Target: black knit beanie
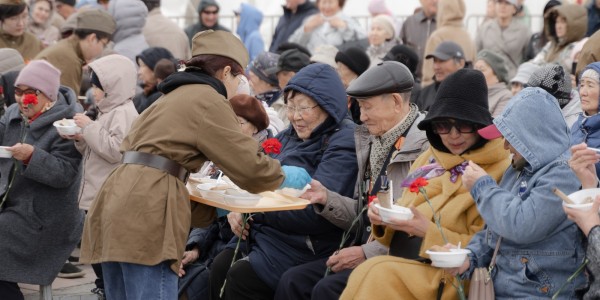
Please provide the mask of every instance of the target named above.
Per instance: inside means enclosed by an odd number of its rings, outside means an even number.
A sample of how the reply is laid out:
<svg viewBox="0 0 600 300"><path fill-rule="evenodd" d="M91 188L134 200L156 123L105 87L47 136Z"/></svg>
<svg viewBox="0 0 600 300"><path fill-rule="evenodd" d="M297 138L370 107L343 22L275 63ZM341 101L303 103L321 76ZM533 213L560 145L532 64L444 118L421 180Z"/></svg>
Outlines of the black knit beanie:
<svg viewBox="0 0 600 300"><path fill-rule="evenodd" d="M370 64L370 60L365 51L359 48L355 47L350 47L347 49L338 51L335 57L335 61L343 63L345 65L356 74L359 76L368 69Z"/></svg>
<svg viewBox="0 0 600 300"><path fill-rule="evenodd" d="M396 45L390 49L388 53L384 56L383 61L397 61L405 65L410 70L413 75L416 74L417 68L419 62L419 58L417 53L411 48L405 45Z"/></svg>
<svg viewBox="0 0 600 300"><path fill-rule="evenodd" d="M170 51L165 48L159 47L152 47L144 50L138 55L136 57L136 62L139 65L138 59L143 61L143 62L150 70L154 70L156 63L160 60L164 58L168 59L173 60L174 58Z"/></svg>
<svg viewBox="0 0 600 300"><path fill-rule="evenodd" d="M479 125L482 128L492 124L492 117L489 111L488 98L488 91L484 76L480 71L469 69L461 69L446 78L440 85L433 104L425 119L418 124L418 129L425 130L429 141L431 145L438 150L445 152L450 152L443 144L438 134L433 133L431 126L431 121L440 118L450 118L472 122ZM487 142L482 137L481 140L468 150L472 150L481 147Z"/></svg>

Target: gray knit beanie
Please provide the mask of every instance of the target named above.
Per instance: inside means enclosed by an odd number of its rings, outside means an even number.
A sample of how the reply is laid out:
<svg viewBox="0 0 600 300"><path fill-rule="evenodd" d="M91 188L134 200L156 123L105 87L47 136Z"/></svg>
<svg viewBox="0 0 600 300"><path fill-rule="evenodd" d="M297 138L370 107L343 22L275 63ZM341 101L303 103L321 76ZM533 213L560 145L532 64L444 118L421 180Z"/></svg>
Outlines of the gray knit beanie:
<svg viewBox="0 0 600 300"><path fill-rule="evenodd" d="M12 48L0 48L0 74L2 74L11 71L21 70L25 65L24 60L20 53L16 50Z"/></svg>

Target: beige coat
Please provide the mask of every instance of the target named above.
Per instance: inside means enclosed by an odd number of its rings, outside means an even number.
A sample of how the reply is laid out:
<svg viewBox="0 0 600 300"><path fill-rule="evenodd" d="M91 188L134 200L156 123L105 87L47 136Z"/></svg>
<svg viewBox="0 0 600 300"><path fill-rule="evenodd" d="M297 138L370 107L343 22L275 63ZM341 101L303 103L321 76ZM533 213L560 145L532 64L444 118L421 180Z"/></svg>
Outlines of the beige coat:
<svg viewBox="0 0 600 300"><path fill-rule="evenodd" d="M89 65L97 75L104 90L107 94L105 98L98 103L98 119L85 127L82 132L83 138L75 143L75 145L84 158L82 180L79 196L79 208L83 210L89 210L101 186L109 175L121 162L122 155L119 149L124 138L129 131L138 114L131 99L135 95L136 81L136 67L128 58L118 55L111 55L93 62Z"/></svg>
<svg viewBox="0 0 600 300"><path fill-rule="evenodd" d="M12 48L18 51L22 56L25 62L28 62L34 58L43 48L42 42L37 39L32 33L26 32L20 37L15 37L11 35L7 34L0 30L0 48Z"/></svg>
<svg viewBox="0 0 600 300"><path fill-rule="evenodd" d="M426 44L424 52L425 56L434 52L439 44L445 41L452 41L460 45L465 55L466 61L474 62L477 53L475 45L469 34L465 29L463 25L463 21L466 11L464 0L440 0L438 4L437 23L437 28L430 36ZM423 61L422 78L422 88L432 83L434 74L433 67L433 59L426 59Z"/></svg>
<svg viewBox="0 0 600 300"><path fill-rule="evenodd" d="M81 48L79 44L79 39L74 35L66 39L60 41L54 45L45 49L34 58L46 60L61 71L61 78L60 83L74 90L76 94L79 94L82 77L82 68L85 64L85 62Z"/></svg>
<svg viewBox="0 0 600 300"><path fill-rule="evenodd" d="M489 110L492 116L492 117L496 117L500 115L512 97L511 91L509 90L504 82L500 82L488 87L488 100Z"/></svg>
<svg viewBox="0 0 600 300"><path fill-rule="evenodd" d="M565 4L554 7L545 14L544 21L545 34L549 41L536 56L531 62L541 65L548 63L553 63L560 64L567 73L571 73L573 60L572 56L572 52L577 42L584 38L587 31L587 12L585 8L575 4ZM564 17L567 23L567 28L566 37L559 39L549 28L554 27L553 15L555 14Z"/></svg>
<svg viewBox="0 0 600 300"><path fill-rule="evenodd" d="M258 149L258 143L252 138L243 134L229 102L213 88L204 84L186 84L178 87L160 98L140 116L123 142L121 151L139 151L159 155L177 162L190 171L196 171L208 160L212 161L238 186L253 193L276 189L282 183L284 176L278 161L251 149ZM188 190L182 181L158 169L137 164L121 164L107 179L90 210L85 225L82 241L81 260L87 263L97 263L111 261L134 263L153 266L165 261L170 261L172 271L177 272L181 261L190 227L190 204ZM201 217L205 217L202 225L207 226L214 216L214 208L201 205Z"/></svg>
<svg viewBox="0 0 600 300"><path fill-rule="evenodd" d="M531 35L529 27L519 20L514 17L507 28L501 28L497 20L493 19L483 23L479 28L476 38L476 44L478 52L484 49L490 50L502 56L504 59L508 74L507 78L510 79L514 77L520 64L523 62L527 49Z"/></svg>
<svg viewBox="0 0 600 300"><path fill-rule="evenodd" d="M191 52L188 38L184 31L179 27L174 22L162 15L160 8L155 8L148 14L145 25L143 29L143 34L147 42L150 47L162 47L168 49L175 58L187 60L191 58Z"/></svg>

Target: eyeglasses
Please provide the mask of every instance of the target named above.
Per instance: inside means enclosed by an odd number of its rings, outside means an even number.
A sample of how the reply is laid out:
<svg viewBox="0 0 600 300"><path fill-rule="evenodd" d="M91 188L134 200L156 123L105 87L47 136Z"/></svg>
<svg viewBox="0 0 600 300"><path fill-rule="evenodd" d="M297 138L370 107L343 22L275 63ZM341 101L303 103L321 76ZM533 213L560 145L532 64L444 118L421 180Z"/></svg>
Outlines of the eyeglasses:
<svg viewBox="0 0 600 300"><path fill-rule="evenodd" d="M109 42L108 40L104 39L98 39L97 37L98 42L99 42L103 45L103 49L105 49L107 46Z"/></svg>
<svg viewBox="0 0 600 300"><path fill-rule="evenodd" d="M440 120L436 121L432 121L432 129L435 134L448 134L454 127L460 133L473 133L477 131L478 127L475 123L457 120Z"/></svg>
<svg viewBox="0 0 600 300"><path fill-rule="evenodd" d="M213 14L215 15L219 13L219 10L207 11L209 10L203 10L202 13L205 14L209 14L207 15Z"/></svg>
<svg viewBox="0 0 600 300"><path fill-rule="evenodd" d="M21 96L29 94L39 94L39 90L29 88L29 89L22 90L22 89L15 87L15 95L17 96Z"/></svg>
<svg viewBox="0 0 600 300"><path fill-rule="evenodd" d="M294 115L297 111L301 116L307 115L310 110L318 106L319 105L314 105L316 106L308 107L300 107L286 106L286 110L289 115Z"/></svg>

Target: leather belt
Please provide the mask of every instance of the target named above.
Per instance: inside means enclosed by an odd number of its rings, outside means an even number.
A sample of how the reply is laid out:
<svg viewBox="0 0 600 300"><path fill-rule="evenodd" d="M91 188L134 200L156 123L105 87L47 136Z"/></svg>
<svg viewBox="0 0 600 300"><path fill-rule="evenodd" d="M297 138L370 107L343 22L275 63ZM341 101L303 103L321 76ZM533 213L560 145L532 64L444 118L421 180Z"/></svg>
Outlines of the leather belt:
<svg viewBox="0 0 600 300"><path fill-rule="evenodd" d="M122 163L127 164L137 164L146 166L154 168L165 172L179 179L186 184L189 173L185 168L178 163L174 161L158 155L143 152L133 151L128 151L123 154Z"/></svg>

